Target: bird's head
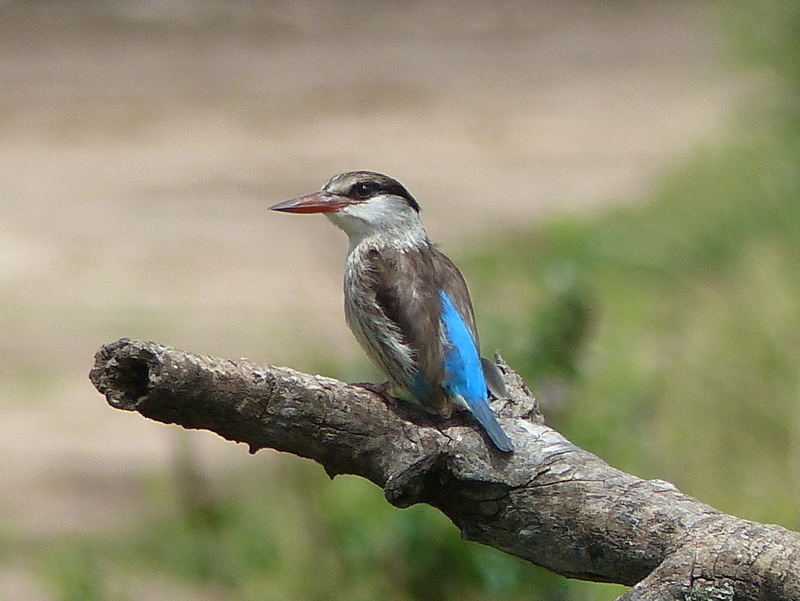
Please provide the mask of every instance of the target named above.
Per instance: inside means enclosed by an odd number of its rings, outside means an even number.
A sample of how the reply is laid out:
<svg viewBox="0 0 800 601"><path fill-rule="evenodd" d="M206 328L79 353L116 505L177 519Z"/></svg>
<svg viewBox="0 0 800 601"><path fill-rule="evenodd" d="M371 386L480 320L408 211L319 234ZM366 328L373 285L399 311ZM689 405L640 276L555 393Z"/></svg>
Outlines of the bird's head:
<svg viewBox="0 0 800 601"><path fill-rule="evenodd" d="M376 235L398 231L402 233L412 230L422 229L419 217L420 206L401 183L383 174L367 171L355 171L339 174L330 179L320 191L276 204L269 208L273 210L292 213L323 213L338 227L347 233L352 242Z"/></svg>

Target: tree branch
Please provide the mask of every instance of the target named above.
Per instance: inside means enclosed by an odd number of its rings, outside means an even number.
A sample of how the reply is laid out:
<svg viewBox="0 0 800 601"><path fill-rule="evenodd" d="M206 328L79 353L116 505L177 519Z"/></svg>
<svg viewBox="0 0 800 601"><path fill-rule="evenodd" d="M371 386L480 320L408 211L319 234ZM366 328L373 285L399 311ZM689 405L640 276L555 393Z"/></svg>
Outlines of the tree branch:
<svg viewBox="0 0 800 601"><path fill-rule="evenodd" d="M672 484L658 480L643 480L610 467L594 455L577 447L543 423L537 404L519 376L500 360L510 397L494 404L517 450L512 454L498 453L468 416L458 415L449 420L434 417L405 402L394 402L365 387L283 368L192 354L153 343L122 339L99 349L89 378L114 408L137 412L156 421L212 431L229 440L248 444L251 452L268 447L313 459L323 465L330 476L345 473L363 476L384 489L387 501L399 507L425 502L444 512L469 540L487 544L568 577L633 585L621 600L692 599L781 600L800 599L800 535L778 526L754 523L726 515L678 491Z"/></svg>

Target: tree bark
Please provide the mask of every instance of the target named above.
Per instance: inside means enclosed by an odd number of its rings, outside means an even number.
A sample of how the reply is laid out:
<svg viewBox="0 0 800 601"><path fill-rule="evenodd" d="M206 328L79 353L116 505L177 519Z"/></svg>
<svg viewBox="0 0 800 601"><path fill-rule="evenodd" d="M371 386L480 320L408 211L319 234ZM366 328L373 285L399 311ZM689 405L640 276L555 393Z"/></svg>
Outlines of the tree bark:
<svg viewBox="0 0 800 601"><path fill-rule="evenodd" d="M399 508L426 502L448 515L466 539L489 545L571 578L632 585L620 599L631 600L795 600L800 599L800 534L775 525L765 525L731 517L678 491L672 484L659 480L644 480L610 467L593 454L579 448L545 425L534 398L516 373L498 358L508 391L508 398L492 403L516 449L513 454L498 453L467 414L458 414L447 420L429 415L411 404L389 398L366 385L353 385L280 367L259 365L246 359L230 360L192 354L151 342L122 339L99 349L89 378L114 408L137 412L151 419L192 429L208 429L229 440L248 444L252 453L268 447L316 460L331 474L360 474L383 488L388 501Z"/></svg>

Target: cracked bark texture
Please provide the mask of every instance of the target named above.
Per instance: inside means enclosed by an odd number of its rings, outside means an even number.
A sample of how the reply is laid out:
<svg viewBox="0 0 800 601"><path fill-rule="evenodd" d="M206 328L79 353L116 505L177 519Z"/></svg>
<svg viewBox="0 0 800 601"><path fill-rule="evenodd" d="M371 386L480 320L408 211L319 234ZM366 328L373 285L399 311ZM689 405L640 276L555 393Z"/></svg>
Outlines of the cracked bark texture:
<svg viewBox="0 0 800 601"><path fill-rule="evenodd" d="M579 448L544 424L536 402L518 375L500 359L498 363L508 386L508 398L492 403L517 450L509 455L497 452L467 415L457 415L448 420L433 417L402 401L393 401L365 387L280 367L192 354L154 343L123 339L100 348L89 378L114 408L137 412L152 420L212 431L227 439L248 444L251 452L271 448L316 460L331 474L360 474L383 488L388 501L399 508L426 502L446 514L468 539L495 547L568 577L630 585L623 600L800 600L800 534L775 525L760 524L729 516L686 495L665 481L641 479L613 468L594 455Z"/></svg>

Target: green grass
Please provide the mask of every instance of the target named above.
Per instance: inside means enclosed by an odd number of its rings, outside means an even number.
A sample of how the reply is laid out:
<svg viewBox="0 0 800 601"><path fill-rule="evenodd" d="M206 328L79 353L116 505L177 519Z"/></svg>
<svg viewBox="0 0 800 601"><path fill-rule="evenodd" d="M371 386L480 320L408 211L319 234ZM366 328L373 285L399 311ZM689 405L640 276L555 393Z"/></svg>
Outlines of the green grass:
<svg viewBox="0 0 800 601"><path fill-rule="evenodd" d="M41 552L41 570L61 600L84 599L100 601L136 596L128 592L131 583L156 580L183 584L189 589L213 591L215 599L253 600L432 601L455 599L560 600L583 599L600 601L617 597L622 587L571 582L490 548L461 540L454 526L436 510L423 505L400 511L387 504L380 489L358 477L340 477L331 482L319 466L299 458L282 456L273 470L232 475L226 489L231 491L211 501L176 513L172 512L130 534L80 541L65 541Z"/></svg>

